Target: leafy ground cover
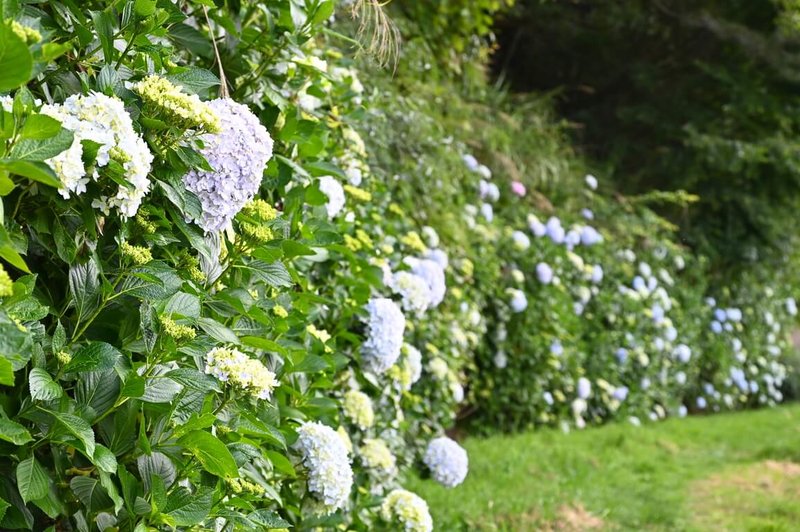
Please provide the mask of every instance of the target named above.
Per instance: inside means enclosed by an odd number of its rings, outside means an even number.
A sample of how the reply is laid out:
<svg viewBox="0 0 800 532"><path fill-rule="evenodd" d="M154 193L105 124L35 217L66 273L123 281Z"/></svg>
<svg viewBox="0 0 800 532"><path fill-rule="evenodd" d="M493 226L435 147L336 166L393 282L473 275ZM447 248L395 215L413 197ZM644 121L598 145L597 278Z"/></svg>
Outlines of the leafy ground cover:
<svg viewBox="0 0 800 532"><path fill-rule="evenodd" d="M796 503L800 490L800 405L791 405L768 410L671 420L639 427L623 423L567 434L552 430L465 440L470 459L470 475L461 487L448 491L429 480L414 480L411 488L429 501L437 527L444 530L521 530L544 529L567 530L794 530L800 519L800 510Z"/></svg>

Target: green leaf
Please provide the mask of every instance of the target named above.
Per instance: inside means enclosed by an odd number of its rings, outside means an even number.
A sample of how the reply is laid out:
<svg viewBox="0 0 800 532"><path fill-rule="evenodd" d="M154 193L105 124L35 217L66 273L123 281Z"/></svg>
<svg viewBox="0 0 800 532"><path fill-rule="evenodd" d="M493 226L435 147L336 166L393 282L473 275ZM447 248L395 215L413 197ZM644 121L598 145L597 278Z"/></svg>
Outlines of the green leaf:
<svg viewBox="0 0 800 532"><path fill-rule="evenodd" d="M291 527L291 524L282 518L276 513L273 511L263 509L261 510L257 510L251 513L247 517L247 519L258 526L264 529L270 529L287 528Z"/></svg>
<svg viewBox="0 0 800 532"><path fill-rule="evenodd" d="M70 481L70 487L76 496L87 509L90 512L96 512L100 510L111 508L115 504L98 480L90 477L80 476L75 476Z"/></svg>
<svg viewBox="0 0 800 532"><path fill-rule="evenodd" d="M27 117L21 130L20 134L22 138L37 139L46 139L54 136L61 131L61 123L57 120L49 116L41 114L34 114Z"/></svg>
<svg viewBox="0 0 800 532"><path fill-rule="evenodd" d="M114 23L111 13L105 11L91 12L92 21L94 22L95 29L102 46L105 61L108 65L114 61L113 33L114 33L113 27Z"/></svg>
<svg viewBox="0 0 800 532"><path fill-rule="evenodd" d="M200 523L207 517L211 510L212 504L212 490L202 487L198 489L193 493L183 487L179 487L169 494L166 505L161 511L169 515L174 518L175 525L188 527L196 525Z"/></svg>
<svg viewBox="0 0 800 532"><path fill-rule="evenodd" d="M30 78L32 74L33 62L31 54L25 42L15 34L7 23L2 23L0 26L0 91L10 91L26 83Z"/></svg>
<svg viewBox="0 0 800 532"><path fill-rule="evenodd" d="M104 342L93 342L75 352L71 360L64 366L63 370L65 373L76 372L92 372L113 368L117 361L122 355L116 348Z"/></svg>
<svg viewBox="0 0 800 532"><path fill-rule="evenodd" d="M228 478L235 478L239 477L238 468L234 459L227 447L220 440L209 433L204 431L194 431L184 436L178 440L178 443L193 453L206 471L218 476Z"/></svg>
<svg viewBox="0 0 800 532"><path fill-rule="evenodd" d="M219 342L228 343L236 345L240 344L238 337L233 331L211 318L200 318L197 323L207 334Z"/></svg>
<svg viewBox="0 0 800 532"><path fill-rule="evenodd" d="M97 266L93 259L84 264L72 266L69 272L69 285L72 298L76 308L78 319L82 321L90 316L97 307L99 300L99 274Z"/></svg>
<svg viewBox="0 0 800 532"><path fill-rule="evenodd" d="M63 391L60 385L52 379L51 375L45 370L41 368L33 368L29 375L29 386L32 399L43 401L47 401L59 398L63 395Z"/></svg>
<svg viewBox="0 0 800 532"><path fill-rule="evenodd" d="M14 144L9 153L9 158L31 161L44 161L57 155L69 148L72 145L74 136L72 131L65 129L61 129L56 135L48 138L37 139L33 138L23 138Z"/></svg>
<svg viewBox="0 0 800 532"><path fill-rule="evenodd" d="M116 473L118 464L115 456L108 448L99 444L96 446L94 454L92 458L92 463L96 465L100 470L110 474Z"/></svg>
<svg viewBox="0 0 800 532"><path fill-rule="evenodd" d="M255 260L245 265L238 265L239 268L250 270L256 278L275 288L286 287L294 286L292 280L284 264L280 262L269 264L259 260Z"/></svg>
<svg viewBox="0 0 800 532"><path fill-rule="evenodd" d="M287 349L276 342L262 337L247 336L240 339L244 345L246 345L260 349L269 352L274 352L283 355L287 355Z"/></svg>
<svg viewBox="0 0 800 532"><path fill-rule="evenodd" d="M33 440L33 439L27 429L18 423L4 418L0 418L0 439L20 446Z"/></svg>
<svg viewBox="0 0 800 532"><path fill-rule="evenodd" d="M15 267L27 273L31 273L25 262L15 248L12 241L4 227L0 224L0 257Z"/></svg>
<svg viewBox="0 0 800 532"><path fill-rule="evenodd" d="M143 18L149 17L155 13L157 4L156 0L135 0L134 5L134 9L137 15Z"/></svg>
<svg viewBox="0 0 800 532"><path fill-rule="evenodd" d="M83 419L75 415L71 414L48 411L56 420L59 426L65 430L69 434L75 437L83 444L86 455L91 458L94 454L95 448L95 437L91 425Z"/></svg>
<svg viewBox="0 0 800 532"><path fill-rule="evenodd" d="M312 248L298 242L290 240L283 240L281 245L285 258L290 259L299 256L312 256L317 254Z"/></svg>
<svg viewBox="0 0 800 532"><path fill-rule="evenodd" d="M49 486L49 478L44 470L34 457L29 457L18 464L16 471L16 476L18 489L22 498L25 503L45 497L47 494Z"/></svg>
<svg viewBox="0 0 800 532"><path fill-rule="evenodd" d="M206 58L211 58L213 54L213 47L208 37L196 29L183 23L179 23L172 26L169 30L169 36L176 44L185 48L194 54Z"/></svg>
<svg viewBox="0 0 800 532"><path fill-rule="evenodd" d="M15 160L9 159L0 159L0 169L12 174L18 175L57 189L63 187L61 182L53 171L46 163L38 161Z"/></svg>
<svg viewBox="0 0 800 532"><path fill-rule="evenodd" d="M142 266L132 269L131 274L122 285L120 291L135 297L153 301L167 299L177 292L182 285L182 281L175 270L164 263L159 261L154 261Z"/></svg>
<svg viewBox="0 0 800 532"><path fill-rule="evenodd" d="M167 456L159 452L154 452L150 454L141 455L137 460L137 466L144 485L145 491L150 491L151 487L151 481L153 477L160 478L163 485L169 487L175 480L177 472L175 466Z"/></svg>
<svg viewBox="0 0 800 532"><path fill-rule="evenodd" d="M14 371L12 363L7 358L0 357L0 385L13 386L15 381L14 376Z"/></svg>
<svg viewBox="0 0 800 532"><path fill-rule="evenodd" d="M202 93L211 88L220 84L218 77L211 72L205 69L195 67L191 67L177 73L166 76L167 79L176 84L181 86L189 92L197 94Z"/></svg>

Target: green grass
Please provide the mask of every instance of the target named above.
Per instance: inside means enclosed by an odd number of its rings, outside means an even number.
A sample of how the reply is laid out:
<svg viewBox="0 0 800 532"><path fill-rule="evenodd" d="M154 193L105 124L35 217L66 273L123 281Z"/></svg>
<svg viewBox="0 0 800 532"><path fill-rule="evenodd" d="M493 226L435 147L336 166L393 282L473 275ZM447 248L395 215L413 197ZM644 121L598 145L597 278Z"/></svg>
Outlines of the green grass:
<svg viewBox="0 0 800 532"><path fill-rule="evenodd" d="M603 523L601 528L621 530L797 530L800 522L800 467L790 462L800 462L800 404L767 410L670 420L637 428L628 424L617 424L566 434L552 430L515 435L502 435L489 438L469 438L463 443L470 455L470 473L464 484L448 491L431 480L414 479L409 486L429 502L438 530L485 530L586 529L595 521Z"/></svg>

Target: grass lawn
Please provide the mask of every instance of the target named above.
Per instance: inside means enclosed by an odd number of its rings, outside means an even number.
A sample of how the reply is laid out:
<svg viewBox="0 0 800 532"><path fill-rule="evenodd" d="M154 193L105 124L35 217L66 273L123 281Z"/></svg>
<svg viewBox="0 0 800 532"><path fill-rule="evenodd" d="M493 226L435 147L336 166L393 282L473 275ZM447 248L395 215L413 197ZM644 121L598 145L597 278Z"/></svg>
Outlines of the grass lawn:
<svg viewBox="0 0 800 532"><path fill-rule="evenodd" d="M617 424L566 434L552 430L524 434L468 439L463 443L470 455L470 473L463 485L449 491L430 480L413 480L408 487L428 500L438 530L727 530L800 531L800 404L766 410L679 419L637 427L627 424Z"/></svg>

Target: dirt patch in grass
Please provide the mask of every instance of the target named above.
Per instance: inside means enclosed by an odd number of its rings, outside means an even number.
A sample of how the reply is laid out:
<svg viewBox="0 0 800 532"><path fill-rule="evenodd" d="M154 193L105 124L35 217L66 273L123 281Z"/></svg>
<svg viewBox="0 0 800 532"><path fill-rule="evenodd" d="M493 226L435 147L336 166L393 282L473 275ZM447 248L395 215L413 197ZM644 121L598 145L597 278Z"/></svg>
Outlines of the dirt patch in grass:
<svg viewBox="0 0 800 532"><path fill-rule="evenodd" d="M474 525L469 528L479 530L508 531L577 532L601 530L606 528L606 523L600 518L587 511L581 504L575 505L563 505L558 509L556 518L552 520L545 519L537 511L531 511L520 514L499 517L493 524Z"/></svg>
<svg viewBox="0 0 800 532"><path fill-rule="evenodd" d="M690 522L693 528L699 530L749 530L753 529L794 530L800 520L800 507L796 504L800 496L800 464L782 461L767 460L762 462L734 466L693 483L689 493Z"/></svg>

